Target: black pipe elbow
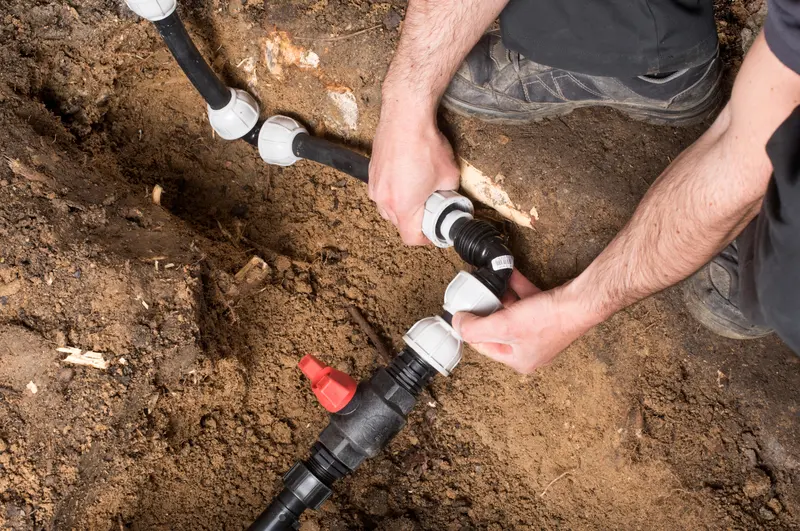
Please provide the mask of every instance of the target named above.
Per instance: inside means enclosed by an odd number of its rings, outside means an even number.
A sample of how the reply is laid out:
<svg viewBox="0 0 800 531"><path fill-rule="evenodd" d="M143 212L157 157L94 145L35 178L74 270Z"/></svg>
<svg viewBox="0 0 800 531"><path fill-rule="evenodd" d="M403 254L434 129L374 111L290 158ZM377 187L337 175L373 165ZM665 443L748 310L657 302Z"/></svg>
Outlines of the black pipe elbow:
<svg viewBox="0 0 800 531"><path fill-rule="evenodd" d="M510 251L503 241L500 232L487 222L468 218L463 218L456 221L450 231L455 250L464 261L478 268L473 274L500 299L505 293L513 270L513 257Z"/></svg>

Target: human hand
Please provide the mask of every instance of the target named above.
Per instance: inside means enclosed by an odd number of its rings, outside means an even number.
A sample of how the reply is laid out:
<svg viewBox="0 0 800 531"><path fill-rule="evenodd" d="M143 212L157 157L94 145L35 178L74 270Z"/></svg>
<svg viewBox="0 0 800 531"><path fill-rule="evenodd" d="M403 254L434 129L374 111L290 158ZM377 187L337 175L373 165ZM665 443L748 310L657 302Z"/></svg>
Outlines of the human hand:
<svg viewBox="0 0 800 531"><path fill-rule="evenodd" d="M435 110L427 112L407 108L404 113L394 111L396 104L389 102L384 105L374 141L369 171L369 197L377 203L381 217L392 222L398 229L402 240L409 245L422 245L430 242L421 232L425 201L436 190L455 190L459 187L460 174L451 146L435 124ZM419 112L422 117L414 117Z"/></svg>
<svg viewBox="0 0 800 531"><path fill-rule="evenodd" d="M505 308L487 317L480 317L464 312L457 313L453 318L453 326L463 339L483 355L507 365L520 373L531 373L537 368L548 365L565 348L599 322L581 303L569 284L547 291L542 291L525 278L518 270L514 269L509 284L510 288L503 301Z"/></svg>

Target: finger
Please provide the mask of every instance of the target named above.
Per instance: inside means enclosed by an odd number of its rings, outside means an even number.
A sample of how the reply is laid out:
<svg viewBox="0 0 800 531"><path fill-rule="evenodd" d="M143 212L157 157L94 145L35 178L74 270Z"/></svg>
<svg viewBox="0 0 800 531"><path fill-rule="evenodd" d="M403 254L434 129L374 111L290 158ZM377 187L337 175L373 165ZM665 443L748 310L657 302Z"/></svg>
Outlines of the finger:
<svg viewBox="0 0 800 531"><path fill-rule="evenodd" d="M511 345L499 343L492 343L489 342L485 343L480 343L470 344L471 347L481 354L495 361L506 364L510 363L513 352Z"/></svg>
<svg viewBox="0 0 800 531"><path fill-rule="evenodd" d="M398 221L397 226L401 237L404 243L408 245L424 245L430 243L426 236L422 232L422 218L424 211L420 208L410 214L397 216Z"/></svg>
<svg viewBox="0 0 800 531"><path fill-rule="evenodd" d="M516 302L521 298L511 289L508 289L505 294L501 298L501 302L503 306L507 306Z"/></svg>
<svg viewBox="0 0 800 531"><path fill-rule="evenodd" d="M527 298L542 291L530 281L515 268L513 271L509 281L510 288L522 299Z"/></svg>
<svg viewBox="0 0 800 531"><path fill-rule="evenodd" d="M504 309L486 317L479 317L466 312L459 312L455 314L452 321L453 327L459 334L463 340L469 343L483 343L487 342L498 343L510 343L511 337L511 329L509 323L509 319L510 313Z"/></svg>

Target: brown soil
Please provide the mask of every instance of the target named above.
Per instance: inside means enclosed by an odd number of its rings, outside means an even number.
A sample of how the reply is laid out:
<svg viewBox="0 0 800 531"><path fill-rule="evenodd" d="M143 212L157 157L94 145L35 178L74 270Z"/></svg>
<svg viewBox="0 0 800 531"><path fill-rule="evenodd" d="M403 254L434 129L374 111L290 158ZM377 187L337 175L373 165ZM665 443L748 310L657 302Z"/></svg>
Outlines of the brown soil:
<svg viewBox="0 0 800 531"><path fill-rule="evenodd" d="M0 521L2 529L243 529L278 490L280 474L305 453L327 420L294 364L309 351L360 379L380 364L365 334L350 321L345 305L355 304L395 349L416 319L438 313L445 285L463 265L454 253L430 248L407 249L375 212L361 184L308 162L283 170L262 165L249 145L212 138L202 105L149 24L137 20L117 0L0 1L0 151L24 169L0 166ZM800 362L776 337L744 343L716 338L688 318L675 288L622 312L572 346L554 366L523 377L470 352L452 377L435 379L431 404L422 403L389 450L340 483L321 511L305 516L302 529L797 529L800 525ZM546 287L579 273L620 228L657 174L704 129L659 128L635 123L611 111L585 110L559 120L524 127L500 128L445 115L442 121L460 153L489 173L503 173L513 200L540 213L538 229L511 234L522 270ZM368 147L378 117L382 77L395 44L402 1L182 1L181 12L202 50L229 83L254 90L268 113L283 112L300 117L318 133L344 137L351 145ZM281 80L266 71L262 42L276 28L321 56L317 71L285 66ZM720 5L720 30L731 74L740 60L739 31L756 6ZM348 133L325 87L352 88L360 111L359 128ZM111 363L107 370L64 365L56 348L68 345L102 352ZM250 290L237 286L232 276L256 253L270 264L266 281ZM257 81L235 66L250 57L256 58ZM164 186L162 207L150 202L153 185ZM318 40L380 25L368 32L340 40Z"/></svg>

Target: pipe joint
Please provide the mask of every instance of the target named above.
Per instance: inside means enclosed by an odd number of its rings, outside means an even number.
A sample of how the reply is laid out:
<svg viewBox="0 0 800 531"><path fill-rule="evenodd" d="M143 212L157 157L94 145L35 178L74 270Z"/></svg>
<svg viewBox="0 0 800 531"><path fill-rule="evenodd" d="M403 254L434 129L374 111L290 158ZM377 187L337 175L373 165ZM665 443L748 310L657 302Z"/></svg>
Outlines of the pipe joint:
<svg viewBox="0 0 800 531"><path fill-rule="evenodd" d="M426 200L423 218L422 231L425 236L438 247L445 248L452 246L454 242L451 236L451 228L458 219L472 219L473 206L470 200L454 191L444 190L435 192Z"/></svg>
<svg viewBox="0 0 800 531"><path fill-rule="evenodd" d="M225 140L235 140L243 137L256 126L259 116L259 105L250 94L243 90L230 88L231 97L227 105L219 109L214 109L208 104L208 115L210 124L216 133Z"/></svg>
<svg viewBox="0 0 800 531"><path fill-rule="evenodd" d="M307 130L297 121L287 116L276 115L267 119L263 124L259 132L257 145L260 156L266 163L281 166L290 166L302 158L294 154L293 144L296 137L301 134L307 134Z"/></svg>
<svg viewBox="0 0 800 531"><path fill-rule="evenodd" d="M126 0L127 6L135 13L139 16L153 22L159 21L164 19L171 15L176 10L177 4L177 0Z"/></svg>

